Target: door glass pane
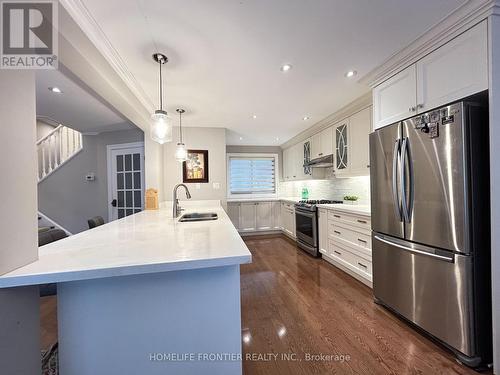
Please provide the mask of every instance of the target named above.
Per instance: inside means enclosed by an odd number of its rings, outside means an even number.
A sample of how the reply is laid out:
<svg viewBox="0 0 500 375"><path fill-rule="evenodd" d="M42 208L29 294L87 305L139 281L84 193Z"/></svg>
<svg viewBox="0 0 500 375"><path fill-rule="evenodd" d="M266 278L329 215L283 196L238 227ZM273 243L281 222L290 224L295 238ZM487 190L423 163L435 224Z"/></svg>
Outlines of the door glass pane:
<svg viewBox="0 0 500 375"><path fill-rule="evenodd" d="M135 213L141 212L141 209L135 209L134 212Z"/></svg>
<svg viewBox="0 0 500 375"><path fill-rule="evenodd" d="M118 209L118 218L123 218L125 215L125 210L123 209Z"/></svg>
<svg viewBox="0 0 500 375"><path fill-rule="evenodd" d="M139 208L142 206L141 197L141 191L139 190L135 191L134 192L134 207Z"/></svg>
<svg viewBox="0 0 500 375"><path fill-rule="evenodd" d="M134 172L134 189L141 189L141 173L139 172Z"/></svg>
<svg viewBox="0 0 500 375"><path fill-rule="evenodd" d="M123 155L117 155L117 171L123 171Z"/></svg>
<svg viewBox="0 0 500 375"><path fill-rule="evenodd" d="M118 191L118 199L117 206L120 207L124 207L124 192L122 191Z"/></svg>
<svg viewBox="0 0 500 375"><path fill-rule="evenodd" d="M132 191L126 191L126 207L133 207L132 197L133 197L132 195Z"/></svg>
<svg viewBox="0 0 500 375"><path fill-rule="evenodd" d="M140 154L136 153L134 154L133 155L133 169L136 170L136 171L141 169L140 166Z"/></svg>
<svg viewBox="0 0 500 375"><path fill-rule="evenodd" d="M125 171L131 171L132 169L132 156L131 154L127 154L126 156L125 154Z"/></svg>
<svg viewBox="0 0 500 375"><path fill-rule="evenodd" d="M125 188L128 189L132 189L132 174L130 171L129 173L125 173Z"/></svg>
<svg viewBox="0 0 500 375"><path fill-rule="evenodd" d="M124 187L124 181L123 183L124 174L122 173L117 173L117 189L123 189Z"/></svg>
<svg viewBox="0 0 500 375"><path fill-rule="evenodd" d="M127 209L126 212L127 217L128 216L133 214L133 212L134 214L133 209Z"/></svg>

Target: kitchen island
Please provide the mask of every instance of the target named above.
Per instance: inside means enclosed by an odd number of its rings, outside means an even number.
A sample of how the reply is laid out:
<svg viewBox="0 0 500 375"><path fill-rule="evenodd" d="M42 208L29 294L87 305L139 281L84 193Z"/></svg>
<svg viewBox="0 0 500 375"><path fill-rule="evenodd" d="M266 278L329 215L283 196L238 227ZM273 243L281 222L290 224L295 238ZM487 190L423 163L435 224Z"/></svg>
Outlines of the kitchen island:
<svg viewBox="0 0 500 375"><path fill-rule="evenodd" d="M191 201L185 212L216 212L219 220L198 222L180 222L172 217L171 209L165 208L155 211L144 211L39 248L39 260L0 277L0 289L57 282L58 288L59 363L61 375L116 374L241 374L240 264L251 262L251 254L219 203L212 202L195 204Z"/></svg>

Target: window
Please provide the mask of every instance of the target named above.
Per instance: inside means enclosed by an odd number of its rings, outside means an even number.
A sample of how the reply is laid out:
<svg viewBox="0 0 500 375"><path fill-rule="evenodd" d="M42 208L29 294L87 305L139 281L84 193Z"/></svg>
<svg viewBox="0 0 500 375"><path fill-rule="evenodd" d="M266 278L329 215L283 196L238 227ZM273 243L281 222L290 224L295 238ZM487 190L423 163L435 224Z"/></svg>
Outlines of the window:
<svg viewBox="0 0 500 375"><path fill-rule="evenodd" d="M229 185L228 194L229 198L277 197L277 186L276 175L278 155L274 154L228 154L228 181Z"/></svg>

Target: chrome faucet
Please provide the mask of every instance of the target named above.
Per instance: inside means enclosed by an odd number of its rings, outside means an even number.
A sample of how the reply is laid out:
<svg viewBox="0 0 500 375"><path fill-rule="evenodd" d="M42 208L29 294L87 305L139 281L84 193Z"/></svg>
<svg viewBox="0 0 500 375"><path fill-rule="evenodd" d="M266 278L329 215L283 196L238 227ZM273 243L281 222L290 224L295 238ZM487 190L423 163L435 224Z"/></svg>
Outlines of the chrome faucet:
<svg viewBox="0 0 500 375"><path fill-rule="evenodd" d="M187 199L191 199L191 195L187 186L186 185L181 183L176 185L175 186L173 190L173 218L177 218L179 216L180 212L184 210L180 207L179 203L179 199L177 197L177 191L180 186L184 187L186 194Z"/></svg>

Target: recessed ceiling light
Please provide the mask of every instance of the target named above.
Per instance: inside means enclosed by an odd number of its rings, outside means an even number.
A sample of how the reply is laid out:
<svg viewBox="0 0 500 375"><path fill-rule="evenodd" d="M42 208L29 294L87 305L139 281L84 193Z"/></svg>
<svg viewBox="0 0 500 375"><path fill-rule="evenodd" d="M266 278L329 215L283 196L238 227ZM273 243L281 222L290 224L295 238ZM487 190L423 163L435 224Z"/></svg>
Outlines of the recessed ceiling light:
<svg viewBox="0 0 500 375"><path fill-rule="evenodd" d="M304 116L303 119L305 121L310 119L310 117L308 116Z"/></svg>
<svg viewBox="0 0 500 375"><path fill-rule="evenodd" d="M279 137L276 137L275 140L278 141L279 141Z"/></svg>
<svg viewBox="0 0 500 375"><path fill-rule="evenodd" d="M62 90L60 88L56 87L50 87L48 88L51 92L56 93L62 93Z"/></svg>
<svg viewBox="0 0 500 375"><path fill-rule="evenodd" d="M243 141L243 137L239 137L240 142L242 139Z"/></svg>
<svg viewBox="0 0 500 375"><path fill-rule="evenodd" d="M292 65L290 64L286 64L282 65L280 69L282 72L286 72L292 69Z"/></svg>
<svg viewBox="0 0 500 375"><path fill-rule="evenodd" d="M348 78L350 78L356 75L358 73L354 70L351 70L347 72L346 71L345 76Z"/></svg>
<svg viewBox="0 0 500 375"><path fill-rule="evenodd" d="M252 118L255 119L257 118L257 115L253 115Z"/></svg>

